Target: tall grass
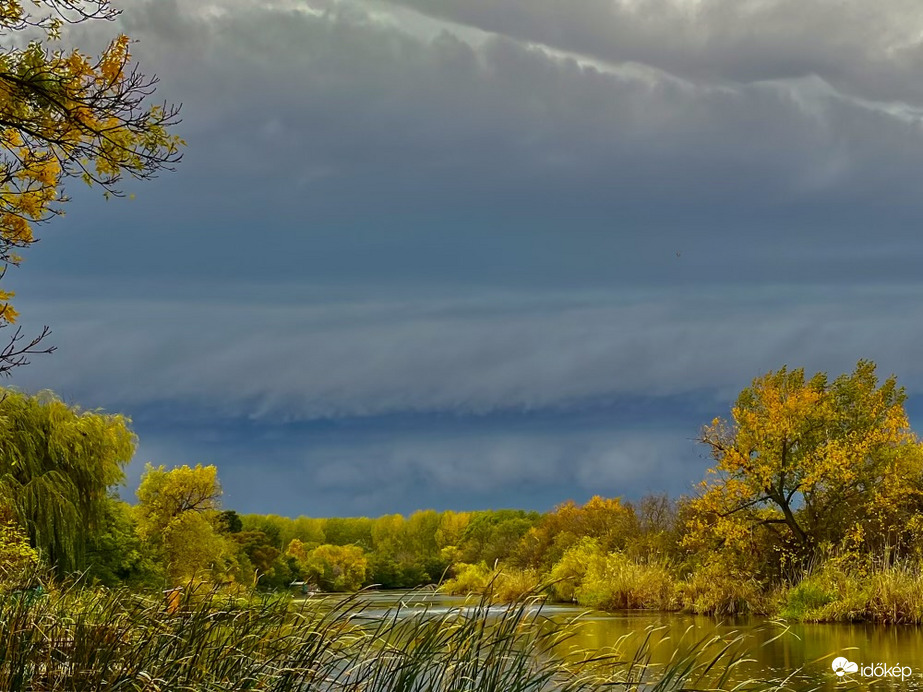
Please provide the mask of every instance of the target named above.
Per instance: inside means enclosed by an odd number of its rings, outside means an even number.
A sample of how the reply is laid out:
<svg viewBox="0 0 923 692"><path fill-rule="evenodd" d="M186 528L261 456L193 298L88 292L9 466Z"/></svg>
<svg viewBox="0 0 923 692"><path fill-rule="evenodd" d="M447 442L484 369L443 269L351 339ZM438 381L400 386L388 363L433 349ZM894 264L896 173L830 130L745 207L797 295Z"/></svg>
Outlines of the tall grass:
<svg viewBox="0 0 923 692"><path fill-rule="evenodd" d="M579 585L574 592L575 600L581 605L601 610L646 609L668 610L675 609L674 580L666 564L642 564L634 561L621 553L613 552L602 558L591 561Z"/></svg>
<svg viewBox="0 0 923 692"><path fill-rule="evenodd" d="M390 692L520 692L554 690L585 692L613 688L627 690L729 689L729 675L739 661L732 642L699 642L676 647L675 659L665 667L651 664L651 636L636 646L623 645L608 653L593 655L568 649L574 626L550 623L534 601L498 608L481 599L463 608L439 610L402 608L384 615L367 611L361 598L296 604L285 598L237 599L213 592L185 595L176 612L170 614L160 599L144 597L122 590L92 590L75 586L34 598L8 594L0 597L0 689L10 692L30 690L75 691L106 690L148 692L265 690L269 691ZM772 689L768 684L751 683L747 689Z"/></svg>
<svg viewBox="0 0 923 692"><path fill-rule="evenodd" d="M508 603L530 598L542 593L547 585L537 570L509 568L505 567L490 569L486 565L460 564L456 566L456 576L444 582L439 589L444 593L455 595L483 595L489 600L499 603Z"/></svg>
<svg viewBox="0 0 923 692"><path fill-rule="evenodd" d="M700 566L677 584L677 597L683 609L689 612L726 617L732 617L749 614L765 615L774 614L778 607L777 594L761 585L752 577L739 571L730 570L719 562L713 561Z"/></svg>
<svg viewBox="0 0 923 692"><path fill-rule="evenodd" d="M786 619L819 622L852 622L865 621L886 624L923 624L923 571L918 563L901 561L891 564L870 561L848 564L835 558L816 567L787 592L781 614Z"/></svg>

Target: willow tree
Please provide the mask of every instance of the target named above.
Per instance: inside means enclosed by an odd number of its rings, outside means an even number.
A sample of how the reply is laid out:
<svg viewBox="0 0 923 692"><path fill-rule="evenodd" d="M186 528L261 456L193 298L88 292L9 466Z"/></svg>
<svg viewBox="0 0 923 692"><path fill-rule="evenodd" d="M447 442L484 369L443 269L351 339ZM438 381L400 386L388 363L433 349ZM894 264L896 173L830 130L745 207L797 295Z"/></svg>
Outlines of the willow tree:
<svg viewBox="0 0 923 692"><path fill-rule="evenodd" d="M891 376L879 384L872 361L859 361L854 371L830 382L823 372L806 379L803 370L782 369L757 378L738 396L730 422L717 418L703 430L701 441L708 446L717 463L703 485L703 492L692 504L690 541L709 538L746 550L775 540L776 545L789 546L802 555L811 554L821 543L838 544L848 538L871 544L896 546L915 542L923 503L923 449L910 427L904 407L905 393Z"/></svg>
<svg viewBox="0 0 923 692"><path fill-rule="evenodd" d="M3 0L0 4L0 52L0 276L22 260L18 252L36 241L35 227L63 212L65 180L74 178L101 189L106 196L121 194L120 182L127 178L148 179L179 161L182 141L168 131L177 121L178 107L149 102L158 80L146 76L131 63L130 38L117 35L99 55L93 56L65 44L70 24L114 20L118 14L106 0ZM18 329L0 353L0 374L24 363L47 333L47 327L40 335L24 342ZM0 289L0 329L14 323L18 314L9 302L13 293Z"/></svg>
<svg viewBox="0 0 923 692"><path fill-rule="evenodd" d="M34 396L11 390L0 390L0 502L10 508L21 526L28 532L31 544L47 560L62 572L82 566L82 557L88 536L104 518L109 489L123 480L124 468L134 454L136 439L129 427L130 421L123 416L87 411L66 404L52 393L46 391Z"/></svg>

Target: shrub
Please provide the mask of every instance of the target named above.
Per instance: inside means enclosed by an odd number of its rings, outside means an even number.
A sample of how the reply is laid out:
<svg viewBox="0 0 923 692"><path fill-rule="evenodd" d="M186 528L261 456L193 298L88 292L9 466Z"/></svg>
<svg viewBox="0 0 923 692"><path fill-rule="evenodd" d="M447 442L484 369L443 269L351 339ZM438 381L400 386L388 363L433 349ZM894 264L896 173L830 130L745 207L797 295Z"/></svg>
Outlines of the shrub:
<svg viewBox="0 0 923 692"><path fill-rule="evenodd" d="M674 580L665 565L636 563L620 552L615 552L590 562L581 584L575 590L576 601L581 605L601 610L646 609L670 610L674 604Z"/></svg>
<svg viewBox="0 0 923 692"><path fill-rule="evenodd" d="M585 538L576 545L567 550L551 570L552 590L556 600L564 602L577 602L577 591L582 584L590 565L598 565L605 559L596 539Z"/></svg>
<svg viewBox="0 0 923 692"><path fill-rule="evenodd" d="M505 603L514 602L539 595L542 590L540 575L536 570L530 569L521 570L517 569L503 569L494 574L487 592L491 601Z"/></svg>
<svg viewBox="0 0 923 692"><path fill-rule="evenodd" d="M325 590L337 592L346 591L357 591L365 582L368 569L368 561L361 547L353 545L345 545L341 546L326 544L314 549L310 554L306 564L301 565L304 576L318 584Z"/></svg>
<svg viewBox="0 0 923 692"><path fill-rule="evenodd" d="M451 594L480 594L484 592L491 580L491 572L484 563L477 564L459 563L455 566L455 577L446 581L441 587L441 591Z"/></svg>
<svg viewBox="0 0 923 692"><path fill-rule="evenodd" d="M802 621L810 618L811 615L836 599L836 595L829 590L829 584L820 578L811 576L806 578L787 592L784 605L780 614L782 618Z"/></svg>
<svg viewBox="0 0 923 692"><path fill-rule="evenodd" d="M683 609L694 613L724 616L732 616L750 613L761 614L770 614L776 610L773 596L764 592L762 586L749 574L729 567L716 558L698 567L686 578L677 585L678 600Z"/></svg>
<svg viewBox="0 0 923 692"><path fill-rule="evenodd" d="M13 521L4 521L0 518L0 582L7 581L15 581L18 575L31 569L38 565L39 561L38 552L30 546L28 534L17 524Z"/></svg>

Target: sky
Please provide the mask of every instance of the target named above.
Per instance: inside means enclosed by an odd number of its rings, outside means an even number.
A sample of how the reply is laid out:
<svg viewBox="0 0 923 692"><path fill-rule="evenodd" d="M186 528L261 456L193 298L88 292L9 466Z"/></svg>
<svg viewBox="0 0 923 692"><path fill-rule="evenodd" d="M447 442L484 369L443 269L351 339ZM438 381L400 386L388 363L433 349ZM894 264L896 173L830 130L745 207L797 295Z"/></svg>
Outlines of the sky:
<svg viewBox="0 0 923 692"><path fill-rule="evenodd" d="M226 506L244 512L318 516L376 515L420 509L550 508L566 499L691 493L711 461L694 438L754 377L784 365L837 375L870 358L907 388L911 423L923 428L923 6L913 0L259 0L133 0L117 21L70 28L66 42L97 49L122 30L138 41L132 51L144 72L159 76L158 99L182 105L185 158L175 172L126 188L136 199L109 200L72 182L66 216L40 229L42 240L7 277L27 332L49 325L57 352L16 371L10 383L25 390L51 388L71 404L129 414L141 442L121 494L130 500L145 465L217 464Z"/></svg>

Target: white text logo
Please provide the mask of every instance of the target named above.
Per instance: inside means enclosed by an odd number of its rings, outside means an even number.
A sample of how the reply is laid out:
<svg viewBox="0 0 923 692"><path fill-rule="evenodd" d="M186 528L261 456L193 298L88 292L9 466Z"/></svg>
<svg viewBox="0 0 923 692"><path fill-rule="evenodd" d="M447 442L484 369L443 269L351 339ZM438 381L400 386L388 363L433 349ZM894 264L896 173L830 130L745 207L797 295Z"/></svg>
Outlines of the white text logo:
<svg viewBox="0 0 923 692"><path fill-rule="evenodd" d="M903 681L912 675L912 668L908 666L904 666L896 665L892 666L882 663L878 663L866 665L861 665L850 661L844 657L837 657L832 661L831 666L834 672L838 677L842 677L847 674L856 673L863 677L886 677L899 678Z"/></svg>

